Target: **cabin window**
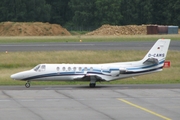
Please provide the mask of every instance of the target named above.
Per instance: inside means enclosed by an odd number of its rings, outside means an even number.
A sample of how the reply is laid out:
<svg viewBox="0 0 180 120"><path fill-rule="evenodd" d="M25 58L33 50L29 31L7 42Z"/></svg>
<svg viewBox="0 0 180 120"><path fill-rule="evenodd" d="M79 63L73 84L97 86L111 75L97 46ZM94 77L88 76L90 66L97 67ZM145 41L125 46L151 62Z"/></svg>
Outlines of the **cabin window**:
<svg viewBox="0 0 180 120"><path fill-rule="evenodd" d="M93 70L92 66L90 69L91 73Z"/></svg>
<svg viewBox="0 0 180 120"><path fill-rule="evenodd" d="M58 67L55 69L58 71L61 69Z"/></svg>
<svg viewBox="0 0 180 120"><path fill-rule="evenodd" d="M71 67L68 67L68 71L71 71Z"/></svg>
<svg viewBox="0 0 180 120"><path fill-rule="evenodd" d="M61 73L60 72L60 67L57 67L56 70L57 70L57 74Z"/></svg>
<svg viewBox="0 0 180 120"><path fill-rule="evenodd" d="M79 67L79 71L83 70L81 69L83 68Z"/></svg>
<svg viewBox="0 0 180 120"><path fill-rule="evenodd" d="M73 70L76 71L76 67L73 67Z"/></svg>
<svg viewBox="0 0 180 120"><path fill-rule="evenodd" d="M67 69L64 67L61 69L64 71Z"/></svg>
<svg viewBox="0 0 180 120"><path fill-rule="evenodd" d="M87 67L86 68L85 66L84 71L87 71Z"/></svg>

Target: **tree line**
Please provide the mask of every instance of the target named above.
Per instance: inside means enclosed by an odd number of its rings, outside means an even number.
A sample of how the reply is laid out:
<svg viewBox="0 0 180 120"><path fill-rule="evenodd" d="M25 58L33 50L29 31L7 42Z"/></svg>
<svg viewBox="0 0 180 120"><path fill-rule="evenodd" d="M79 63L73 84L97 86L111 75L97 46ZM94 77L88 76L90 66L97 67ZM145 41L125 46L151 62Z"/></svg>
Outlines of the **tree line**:
<svg viewBox="0 0 180 120"><path fill-rule="evenodd" d="M145 24L149 24L172 25L180 25L180 0L0 0L0 22L8 21L21 22L46 22L59 24L63 26L68 28L73 27L92 27L96 28L104 24L117 25L127 25L134 24L138 25Z"/></svg>

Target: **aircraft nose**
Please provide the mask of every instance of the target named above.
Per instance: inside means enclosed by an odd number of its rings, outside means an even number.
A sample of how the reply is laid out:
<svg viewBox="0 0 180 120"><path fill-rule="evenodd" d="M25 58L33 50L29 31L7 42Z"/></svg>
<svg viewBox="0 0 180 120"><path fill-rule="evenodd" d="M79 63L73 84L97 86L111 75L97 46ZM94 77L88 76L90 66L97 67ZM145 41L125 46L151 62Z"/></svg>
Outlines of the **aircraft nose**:
<svg viewBox="0 0 180 120"><path fill-rule="evenodd" d="M31 71L25 71L17 73L11 75L10 77L15 80L23 80L29 76L30 73L31 75Z"/></svg>
<svg viewBox="0 0 180 120"><path fill-rule="evenodd" d="M17 72L16 74L11 75L11 78L15 80L20 80L21 77L20 76Z"/></svg>
<svg viewBox="0 0 180 120"><path fill-rule="evenodd" d="M23 80L25 76L26 77L28 73L29 72L24 71L26 72L22 72L16 73L11 75L10 77L15 80Z"/></svg>

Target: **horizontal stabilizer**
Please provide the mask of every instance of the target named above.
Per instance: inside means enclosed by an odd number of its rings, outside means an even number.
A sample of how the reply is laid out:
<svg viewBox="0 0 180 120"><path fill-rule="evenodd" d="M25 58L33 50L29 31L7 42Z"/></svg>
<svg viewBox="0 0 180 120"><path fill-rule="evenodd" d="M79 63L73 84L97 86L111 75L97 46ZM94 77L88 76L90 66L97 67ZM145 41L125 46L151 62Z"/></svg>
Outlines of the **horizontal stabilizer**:
<svg viewBox="0 0 180 120"><path fill-rule="evenodd" d="M158 59L154 58L148 58L147 60L142 63L145 64L159 64L159 63Z"/></svg>

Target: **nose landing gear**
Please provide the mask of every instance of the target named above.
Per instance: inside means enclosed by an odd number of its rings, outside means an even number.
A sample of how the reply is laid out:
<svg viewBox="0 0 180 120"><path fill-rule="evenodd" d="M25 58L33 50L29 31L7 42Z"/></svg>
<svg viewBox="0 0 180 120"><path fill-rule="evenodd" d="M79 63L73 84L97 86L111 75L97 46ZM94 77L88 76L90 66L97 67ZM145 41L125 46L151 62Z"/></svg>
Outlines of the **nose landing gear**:
<svg viewBox="0 0 180 120"><path fill-rule="evenodd" d="M25 83L25 87L28 88L30 87L30 81L27 81L27 83Z"/></svg>

